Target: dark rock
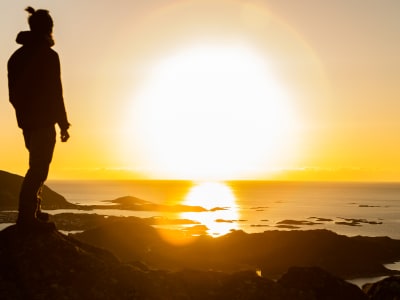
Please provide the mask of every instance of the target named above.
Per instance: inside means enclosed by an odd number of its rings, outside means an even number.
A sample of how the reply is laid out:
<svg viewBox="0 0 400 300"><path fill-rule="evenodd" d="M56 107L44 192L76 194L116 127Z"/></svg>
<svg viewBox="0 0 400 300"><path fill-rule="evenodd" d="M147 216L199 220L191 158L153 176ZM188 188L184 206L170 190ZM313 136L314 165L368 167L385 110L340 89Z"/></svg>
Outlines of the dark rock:
<svg viewBox="0 0 400 300"><path fill-rule="evenodd" d="M393 275L397 272L386 269L384 264L400 260L400 241L384 237L348 237L325 230L295 231L266 231L262 233L248 234L242 231L234 231L224 236L214 238L207 236L200 236L192 239L186 244L175 245L163 239L165 231L161 229L157 230L137 222L125 222L121 221L92 229L76 235L77 239L108 249L117 255L122 261L133 261L140 260L153 267L173 270L186 268L204 270L212 269L227 272L234 272L246 269L261 269L264 276L274 279L278 278L292 266L317 266L339 277L348 278ZM183 233L176 232L177 237Z"/></svg>
<svg viewBox="0 0 400 300"><path fill-rule="evenodd" d="M369 300L400 300L400 276L392 276L381 280L375 283L363 285L363 290L367 295Z"/></svg>
<svg viewBox="0 0 400 300"><path fill-rule="evenodd" d="M174 205L169 205L159 204L148 201L134 197L130 196L121 197L113 200L103 201L110 204L106 205L99 205L87 206L87 208L94 209L118 209L123 210L146 211L157 211L180 212L203 212L207 210L203 207L197 206L184 205L180 204Z"/></svg>
<svg viewBox="0 0 400 300"><path fill-rule="evenodd" d="M332 222L333 220L329 218L313 217L309 217L309 219L314 219L318 222Z"/></svg>
<svg viewBox="0 0 400 300"><path fill-rule="evenodd" d="M335 222L336 225L340 225L353 226L361 226L360 222L354 221L347 221L349 222L343 221L339 221Z"/></svg>
<svg viewBox="0 0 400 300"><path fill-rule="evenodd" d="M283 286L292 299L302 299L329 300L368 300L366 296L357 286L347 282L340 278L336 277L325 271L319 268L313 267L292 267L278 280L278 284Z"/></svg>
<svg viewBox="0 0 400 300"><path fill-rule="evenodd" d="M163 271L151 272L152 276L153 282L158 282L157 287L157 296L153 299L180 299L203 300L239 299L254 300L264 299L275 300L290 300L284 297L285 293L281 286L271 280L257 276L255 272L249 271L237 272L232 274L221 272L192 270L188 269L177 272L169 273Z"/></svg>
<svg viewBox="0 0 400 300"><path fill-rule="evenodd" d="M291 268L278 282L259 276L252 270L231 273L206 270L185 269L174 272L154 269L141 260L123 264L110 252L84 243L56 231L44 233L20 233L14 224L0 232L0 299L8 300L87 299L132 299L146 299L150 300L163 299L181 299L204 300L239 299L256 300L260 299L277 300L318 300L345 299L360 300L367 299L359 288L318 268ZM151 228L141 224L142 241L137 235L133 238L132 243L136 242L141 245L153 242ZM131 240L130 232L122 232L126 240ZM235 232L236 237L240 239L246 236L241 232ZM209 255L202 249L198 249L203 256ZM161 245L153 245L153 250Z"/></svg>
<svg viewBox="0 0 400 300"><path fill-rule="evenodd" d="M217 289L217 293L215 299L284 299L285 291L278 285L274 281L264 278L257 276L255 272L245 271L241 271L233 274L227 278L223 288Z"/></svg>
<svg viewBox="0 0 400 300"><path fill-rule="evenodd" d="M340 225L356 226L360 226L363 224L380 225L384 223L380 221L370 221L366 219L362 219L344 218L338 218L346 221L341 221L335 222L335 224Z"/></svg>
<svg viewBox="0 0 400 300"><path fill-rule="evenodd" d="M318 225L323 224L319 222L315 222L304 220L285 220L277 222L278 225Z"/></svg>
<svg viewBox="0 0 400 300"><path fill-rule="evenodd" d="M284 229L298 229L302 228L298 226L290 225L281 224L279 225L274 226L277 228Z"/></svg>
<svg viewBox="0 0 400 300"><path fill-rule="evenodd" d="M31 233L21 234L14 224L0 232L0 299L136 299L137 292L135 288L134 281L125 276L125 268L110 252L82 243L71 237L66 236L56 231L49 233ZM129 272L134 275L134 271Z"/></svg>

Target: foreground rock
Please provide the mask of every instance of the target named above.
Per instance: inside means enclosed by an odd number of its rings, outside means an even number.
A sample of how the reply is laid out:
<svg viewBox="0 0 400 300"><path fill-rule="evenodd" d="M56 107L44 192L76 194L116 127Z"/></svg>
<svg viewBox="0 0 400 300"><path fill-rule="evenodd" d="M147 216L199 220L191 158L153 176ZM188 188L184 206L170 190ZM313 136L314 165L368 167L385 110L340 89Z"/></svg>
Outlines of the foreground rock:
<svg viewBox="0 0 400 300"><path fill-rule="evenodd" d="M361 293L358 287L342 280L340 278L336 277L321 269L313 267L305 268L293 267L278 280L278 283L286 289L288 293L293 292L293 299L322 299L326 300L345 299L367 299L366 294Z"/></svg>
<svg viewBox="0 0 400 300"><path fill-rule="evenodd" d="M136 291L128 276L124 276L124 268L113 255L106 251L79 242L56 231L45 233L19 234L16 226L11 226L0 232L0 299L110 299L111 295L118 299L135 299Z"/></svg>
<svg viewBox="0 0 400 300"><path fill-rule="evenodd" d="M400 299L400 276L393 276L384 279L375 283L367 284L363 286L363 290L367 295L369 300L395 300Z"/></svg>
<svg viewBox="0 0 400 300"><path fill-rule="evenodd" d="M142 261L151 266L157 268L177 270L187 268L203 270L218 270L226 272L233 272L245 269L260 269L263 275L270 278L277 279L292 266L317 266L337 276L348 279L353 278L392 275L399 272L386 269L383 264L394 262L400 260L400 241L384 237L348 237L325 230L295 231L270 231L248 234L242 231L235 231L222 237L214 238L206 236L193 237L182 232L170 230L159 230L139 222L119 221L74 235L79 239L90 244L109 249L123 261Z"/></svg>
<svg viewBox="0 0 400 300"><path fill-rule="evenodd" d="M355 286L318 268L293 268L277 282L257 276L255 272L249 271L236 272L232 274L212 271L186 270L175 272L148 269L143 263L123 264L109 252L86 244L57 232L20 234L15 226L11 226L0 232L0 299L9 300L28 299L32 300L53 299L186 299L216 300L224 299L319 300L340 299L362 300L367 299L364 293Z"/></svg>

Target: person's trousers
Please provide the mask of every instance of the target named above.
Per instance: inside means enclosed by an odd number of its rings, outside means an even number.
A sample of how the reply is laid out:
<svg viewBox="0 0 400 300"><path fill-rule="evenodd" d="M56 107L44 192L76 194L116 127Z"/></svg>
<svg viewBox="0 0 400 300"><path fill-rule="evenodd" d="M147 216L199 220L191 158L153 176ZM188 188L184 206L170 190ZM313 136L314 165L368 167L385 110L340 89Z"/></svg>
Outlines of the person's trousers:
<svg viewBox="0 0 400 300"><path fill-rule="evenodd" d="M38 199L40 195L43 184L47 178L52 157L56 141L56 136L55 125L46 128L30 129L24 129L23 133L25 145L29 152L29 168L26 174L21 187L19 199L19 222L22 219L31 219L35 218L37 208L40 204Z"/></svg>

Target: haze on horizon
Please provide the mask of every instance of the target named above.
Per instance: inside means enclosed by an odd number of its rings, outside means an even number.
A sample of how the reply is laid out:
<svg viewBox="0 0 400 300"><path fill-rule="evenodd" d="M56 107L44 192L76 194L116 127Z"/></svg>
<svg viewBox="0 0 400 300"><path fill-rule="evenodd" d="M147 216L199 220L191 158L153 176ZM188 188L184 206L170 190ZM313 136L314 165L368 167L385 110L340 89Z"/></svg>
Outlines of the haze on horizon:
<svg viewBox="0 0 400 300"><path fill-rule="evenodd" d="M48 9L55 20L54 36L61 63L65 102L72 127L70 142L57 145L48 179L96 179L177 178L315 180L400 181L400 123L397 118L400 108L400 39L400 2L396 0L375 1L371 0L306 1L280 0L202 0L174 1L164 0L130 1L19 1L5 0L0 3L2 17L0 58L2 62L0 88L0 114L1 126L0 169L23 175L29 164L21 133L16 124L14 112L8 101L6 62L18 45L14 42L17 32L28 29L25 6Z"/></svg>

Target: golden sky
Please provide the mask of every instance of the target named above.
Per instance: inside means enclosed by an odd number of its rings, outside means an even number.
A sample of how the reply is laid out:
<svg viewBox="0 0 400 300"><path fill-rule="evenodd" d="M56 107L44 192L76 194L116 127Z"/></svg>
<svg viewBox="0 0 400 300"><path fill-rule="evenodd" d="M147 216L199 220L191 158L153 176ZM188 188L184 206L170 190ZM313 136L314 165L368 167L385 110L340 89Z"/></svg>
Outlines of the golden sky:
<svg viewBox="0 0 400 300"><path fill-rule="evenodd" d="M144 1L112 0L24 1L2 0L0 4L1 19L0 36L1 43L0 56L3 66L0 70L0 123L0 169L24 175L27 167L27 152L24 148L22 134L17 127L13 109L8 100L6 62L17 46L15 39L17 33L28 28L24 8L29 5L50 10L55 22L54 35L56 43L54 49L60 54L65 101L72 128L70 142L57 144L49 178L230 178L302 180L400 180L400 124L398 116L400 111L400 2L396 0L339 0L335 1L307 0L247 0L150 0Z"/></svg>

